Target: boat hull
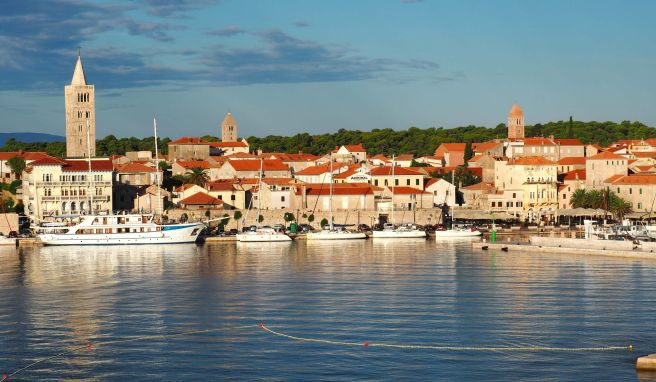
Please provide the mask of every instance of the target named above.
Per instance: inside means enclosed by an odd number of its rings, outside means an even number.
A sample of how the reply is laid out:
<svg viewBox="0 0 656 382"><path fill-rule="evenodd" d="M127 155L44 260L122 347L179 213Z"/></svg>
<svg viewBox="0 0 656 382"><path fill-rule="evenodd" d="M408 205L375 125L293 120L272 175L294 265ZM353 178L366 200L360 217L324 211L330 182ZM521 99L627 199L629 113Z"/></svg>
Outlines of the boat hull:
<svg viewBox="0 0 656 382"><path fill-rule="evenodd" d="M43 245L54 246L60 246L99 245L123 245L146 244L156 245L159 244L171 244L194 243L197 239L204 225L199 223L192 224L183 224L179 225L163 226L161 231L151 232L118 233L106 234L53 234L47 233L37 234Z"/></svg>
<svg viewBox="0 0 656 382"><path fill-rule="evenodd" d="M253 242L281 242L292 241L291 237L284 234L276 233L244 233L238 234L236 236L238 242L246 242L244 243Z"/></svg>
<svg viewBox="0 0 656 382"><path fill-rule="evenodd" d="M367 237L365 233L359 232L337 232L322 231L318 232L309 232L306 237L307 240L349 240L366 239Z"/></svg>
<svg viewBox="0 0 656 382"><path fill-rule="evenodd" d="M472 237L481 236L482 234L481 232L477 230L473 231L452 231L446 230L448 231L435 231L435 237L438 238L447 238Z"/></svg>
<svg viewBox="0 0 656 382"><path fill-rule="evenodd" d="M426 238L426 232L417 230L403 231L386 231L373 231L372 238Z"/></svg>

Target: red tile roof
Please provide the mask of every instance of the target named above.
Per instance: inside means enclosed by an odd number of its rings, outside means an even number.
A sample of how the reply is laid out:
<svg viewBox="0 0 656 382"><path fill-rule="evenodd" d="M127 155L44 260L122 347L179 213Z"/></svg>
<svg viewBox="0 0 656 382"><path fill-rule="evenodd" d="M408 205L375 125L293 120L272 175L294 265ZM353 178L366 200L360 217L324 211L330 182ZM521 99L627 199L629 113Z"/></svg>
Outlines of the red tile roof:
<svg viewBox="0 0 656 382"><path fill-rule="evenodd" d="M259 171L261 167L265 171L289 171L289 166L283 162L279 160L262 160L264 161L256 160L229 160L228 163L231 166L237 171Z"/></svg>
<svg viewBox="0 0 656 382"><path fill-rule="evenodd" d="M232 183L224 182L209 182L211 183L206 183L205 188L209 191L234 191L234 187Z"/></svg>
<svg viewBox="0 0 656 382"><path fill-rule="evenodd" d="M381 167L375 167L371 169L370 174L372 176L392 176L392 166L383 166ZM401 167L395 166L393 172L394 170L394 175L398 175L423 176L421 173Z"/></svg>
<svg viewBox="0 0 656 382"><path fill-rule="evenodd" d="M488 183L481 182L479 183L468 186L460 188L462 190L467 190L474 191L478 190L487 191L492 191L494 190L494 186L492 184Z"/></svg>
<svg viewBox="0 0 656 382"><path fill-rule="evenodd" d="M175 192L182 192L187 190L197 185L193 184L184 184L180 186L179 186L174 189ZM199 185L198 187L200 187Z"/></svg>
<svg viewBox="0 0 656 382"><path fill-rule="evenodd" d="M339 183L337 184L333 184L333 195L373 195L373 187L365 183ZM307 195L330 195L330 184L317 184L309 183L307 184L302 184L296 185L296 195L302 195L303 189L305 189Z"/></svg>
<svg viewBox="0 0 656 382"><path fill-rule="evenodd" d="M356 165L349 165L346 170L338 174L334 174L333 177L335 179L345 179L352 175L356 173L359 168L361 168L362 167L358 164L354 164Z"/></svg>
<svg viewBox="0 0 656 382"><path fill-rule="evenodd" d="M531 137L527 138L523 138L524 146L551 146L556 144L548 138L540 137Z"/></svg>
<svg viewBox="0 0 656 382"><path fill-rule="evenodd" d="M205 161L188 161L180 160L176 162L176 163L186 169L199 168L205 169L209 169L211 167L210 166L209 162Z"/></svg>
<svg viewBox="0 0 656 382"><path fill-rule="evenodd" d="M64 165L66 164L65 160L53 157L45 157L43 158L38 160L31 163L30 166L38 166L42 165L45 166L60 165Z"/></svg>
<svg viewBox="0 0 656 382"><path fill-rule="evenodd" d="M565 157L560 159L557 163L557 164L562 165L585 165L586 161L586 157Z"/></svg>
<svg viewBox="0 0 656 382"><path fill-rule="evenodd" d="M502 144L500 143L502 142L485 142L481 143L476 143L472 144L472 150L476 152L479 152L488 151L497 147Z"/></svg>
<svg viewBox="0 0 656 382"><path fill-rule="evenodd" d="M240 141L235 141L233 142L208 142L211 147L223 148L238 147L249 147L247 143Z"/></svg>
<svg viewBox="0 0 656 382"><path fill-rule="evenodd" d="M330 163L328 163L319 165L307 167L306 168L295 173L295 175L307 176L318 175L330 172ZM333 163L333 170L338 169L341 165Z"/></svg>
<svg viewBox="0 0 656 382"><path fill-rule="evenodd" d="M360 144L354 145L342 145L350 152L366 152L366 149L362 146L361 142Z"/></svg>
<svg viewBox="0 0 656 382"><path fill-rule="evenodd" d="M256 155L249 153L240 152L236 152L225 156L225 158L229 159L238 158L245 158L256 159L258 158L257 155ZM212 156L213 159L215 159L215 156ZM223 157L216 157L217 159Z"/></svg>
<svg viewBox="0 0 656 382"><path fill-rule="evenodd" d="M508 165L555 165L555 162L549 160L543 157L539 156L529 156L525 157L521 157L508 160Z"/></svg>
<svg viewBox="0 0 656 382"><path fill-rule="evenodd" d="M579 139L571 138L557 138L553 140L555 143L560 145L563 146L572 146L583 145L583 144Z"/></svg>
<svg viewBox="0 0 656 382"><path fill-rule="evenodd" d="M62 172L79 172L88 171L89 167L89 164L87 160L72 160L68 159L70 160L66 160L66 165L62 167ZM113 171L113 162L109 159L95 159L91 161L91 171Z"/></svg>
<svg viewBox="0 0 656 382"><path fill-rule="evenodd" d="M155 168L153 167L147 166L140 163L131 162L124 165L118 168L117 167L117 172L122 173L143 173L147 172L149 173L156 172Z"/></svg>
<svg viewBox="0 0 656 382"><path fill-rule="evenodd" d="M598 160L617 159L622 159L626 160L627 158L623 156L607 151L605 151L586 159L591 160Z"/></svg>
<svg viewBox="0 0 656 382"><path fill-rule="evenodd" d="M429 193L422 190L411 187L403 186L393 186L389 187L386 187L396 195L404 195L423 194L427 194Z"/></svg>
<svg viewBox="0 0 656 382"><path fill-rule="evenodd" d="M262 157L267 158L273 158L287 162L308 162L315 161L319 159L319 157L311 154L299 153L295 154L281 153L267 153L262 155Z"/></svg>
<svg viewBox="0 0 656 382"><path fill-rule="evenodd" d="M584 169L576 169L578 170L574 170L564 173L563 179L566 180L585 180L586 178L586 170Z"/></svg>
<svg viewBox="0 0 656 382"><path fill-rule="evenodd" d="M648 151L644 152L636 151L631 154L637 158L655 158L656 160L656 151Z"/></svg>
<svg viewBox="0 0 656 382"><path fill-rule="evenodd" d="M605 182L614 184L615 185L652 185L656 184L656 174L632 174L630 175L622 175L617 178L613 179L609 178Z"/></svg>
<svg viewBox="0 0 656 382"><path fill-rule="evenodd" d="M438 149L441 147L445 149L445 151L462 151L464 152L466 148L466 143L442 143Z"/></svg>
<svg viewBox="0 0 656 382"><path fill-rule="evenodd" d="M220 205L224 203L221 200L204 193L200 192L192 195L178 202L183 205Z"/></svg>
<svg viewBox="0 0 656 382"><path fill-rule="evenodd" d="M199 137L183 137L169 143L169 144L180 145L209 145L210 143L206 141Z"/></svg>

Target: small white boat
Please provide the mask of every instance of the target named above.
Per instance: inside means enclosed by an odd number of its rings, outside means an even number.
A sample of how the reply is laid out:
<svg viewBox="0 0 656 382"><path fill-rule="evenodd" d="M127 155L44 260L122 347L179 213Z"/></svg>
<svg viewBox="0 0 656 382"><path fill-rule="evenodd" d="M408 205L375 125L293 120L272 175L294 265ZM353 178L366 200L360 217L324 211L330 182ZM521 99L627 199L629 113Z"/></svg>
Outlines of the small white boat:
<svg viewBox="0 0 656 382"><path fill-rule="evenodd" d="M161 244L194 243L204 227L204 223L160 224L154 223L154 215L130 214L124 215L91 215L82 217L80 222L72 225L50 224L44 224L35 228L38 237L44 245L94 245Z"/></svg>
<svg viewBox="0 0 656 382"><path fill-rule="evenodd" d="M472 227L468 228L460 228L452 229L441 231L435 231L436 238L448 238L471 237L480 236L483 234L476 229Z"/></svg>
<svg viewBox="0 0 656 382"><path fill-rule="evenodd" d="M418 229L416 225L408 223L403 224L396 226L390 223L386 223L381 231L372 231L373 238L426 238L426 232Z"/></svg>
<svg viewBox="0 0 656 382"><path fill-rule="evenodd" d="M292 238L282 232L271 227L266 226L258 227L252 226L248 231L237 234L236 238L238 242L277 242L292 241Z"/></svg>
<svg viewBox="0 0 656 382"><path fill-rule="evenodd" d="M307 240L344 240L363 239L367 238L366 234L362 232L355 232L349 231L341 227L336 226L331 229L330 226L326 226L323 230L315 232L310 232L306 235Z"/></svg>
<svg viewBox="0 0 656 382"><path fill-rule="evenodd" d="M0 235L0 246L15 246L17 243L17 239L15 238L10 238L1 234Z"/></svg>

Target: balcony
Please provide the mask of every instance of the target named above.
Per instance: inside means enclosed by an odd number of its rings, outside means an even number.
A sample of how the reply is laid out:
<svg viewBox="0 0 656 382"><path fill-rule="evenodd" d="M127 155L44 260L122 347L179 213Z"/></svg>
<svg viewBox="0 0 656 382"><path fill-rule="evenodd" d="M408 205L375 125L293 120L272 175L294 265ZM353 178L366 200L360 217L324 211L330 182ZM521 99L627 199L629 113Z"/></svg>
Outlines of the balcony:
<svg viewBox="0 0 656 382"><path fill-rule="evenodd" d="M42 201L87 201L91 198L88 196L79 196L81 195L72 196L41 196L38 198ZM110 195L100 195L98 196L94 195L93 198L94 202L97 201L110 201Z"/></svg>
<svg viewBox="0 0 656 382"><path fill-rule="evenodd" d="M111 187L113 182L109 181L54 181L48 182L42 181L38 181L34 183L37 187L66 187L70 186L103 187Z"/></svg>

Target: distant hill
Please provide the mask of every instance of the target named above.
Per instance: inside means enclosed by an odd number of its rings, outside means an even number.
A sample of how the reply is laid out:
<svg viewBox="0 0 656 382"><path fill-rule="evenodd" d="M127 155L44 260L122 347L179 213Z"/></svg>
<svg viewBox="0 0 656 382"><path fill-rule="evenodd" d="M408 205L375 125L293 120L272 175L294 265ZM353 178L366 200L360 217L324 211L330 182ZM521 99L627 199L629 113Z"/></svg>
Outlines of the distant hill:
<svg viewBox="0 0 656 382"><path fill-rule="evenodd" d="M54 142L65 141L65 137L56 135L42 133L20 132L13 133L0 133L0 146L4 145L9 138L13 138L17 141L22 142Z"/></svg>

